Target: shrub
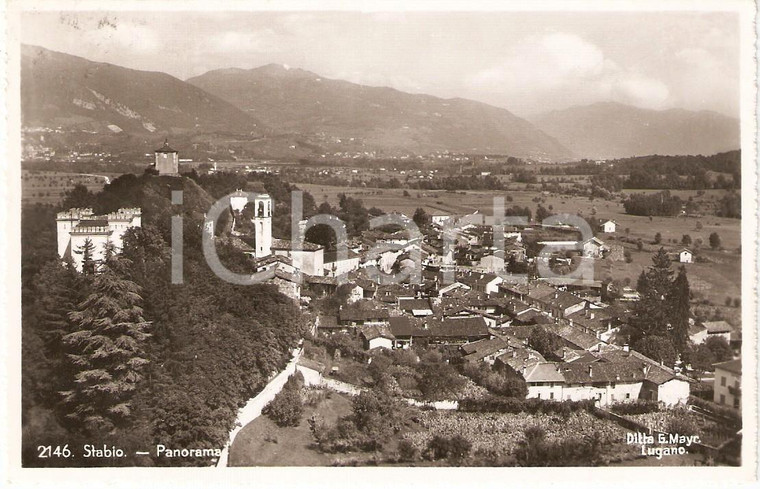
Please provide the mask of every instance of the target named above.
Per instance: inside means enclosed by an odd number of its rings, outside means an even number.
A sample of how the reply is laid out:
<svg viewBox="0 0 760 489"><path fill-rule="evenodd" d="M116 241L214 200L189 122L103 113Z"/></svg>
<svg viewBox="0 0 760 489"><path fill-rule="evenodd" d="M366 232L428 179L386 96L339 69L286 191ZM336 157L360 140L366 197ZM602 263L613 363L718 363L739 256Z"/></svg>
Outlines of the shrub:
<svg viewBox="0 0 760 489"><path fill-rule="evenodd" d="M417 459L419 454L417 448L408 440L401 440L398 446L399 456L401 461L409 462L413 462Z"/></svg>
<svg viewBox="0 0 760 489"><path fill-rule="evenodd" d="M446 437L439 435L435 435L428 443L428 451L431 458L437 460L447 458L453 461L460 461L469 455L472 445L467 439L460 435L455 435L451 437Z"/></svg>
<svg viewBox="0 0 760 489"><path fill-rule="evenodd" d="M274 399L267 404L261 412L266 415L271 419L279 426L299 426L303 412L303 408L300 394L297 390L284 388L281 392L276 395Z"/></svg>

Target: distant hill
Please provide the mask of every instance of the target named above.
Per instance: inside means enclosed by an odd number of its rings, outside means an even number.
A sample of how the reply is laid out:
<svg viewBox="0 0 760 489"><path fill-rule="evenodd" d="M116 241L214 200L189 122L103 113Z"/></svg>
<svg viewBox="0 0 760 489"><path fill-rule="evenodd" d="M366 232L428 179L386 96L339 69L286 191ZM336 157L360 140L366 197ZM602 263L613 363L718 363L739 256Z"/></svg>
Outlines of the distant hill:
<svg viewBox="0 0 760 489"><path fill-rule="evenodd" d="M21 56L21 114L23 127L40 127L87 131L106 134L155 135L191 133L228 133L243 134L260 133L264 128L252 117L226 102L166 73L133 70L105 63L100 63L34 46L23 45Z"/></svg>
<svg viewBox="0 0 760 489"><path fill-rule="evenodd" d="M531 119L536 126L554 137L580 157L589 158L619 158L640 155L658 154L662 155L711 154L740 148L740 125L738 120L714 112L673 109L660 111L644 109L617 103L605 102L584 106L577 106L562 110L545 113Z"/></svg>
<svg viewBox="0 0 760 489"><path fill-rule="evenodd" d="M572 156L564 146L526 121L503 109L464 99L443 99L427 95L405 93L391 88L371 87L322 77L314 73L273 64L249 70L237 69L214 70L186 81L235 105L276 131L320 137L315 140L334 149L339 147L411 151L420 153L441 150L475 153L498 153L521 157L564 159Z"/></svg>

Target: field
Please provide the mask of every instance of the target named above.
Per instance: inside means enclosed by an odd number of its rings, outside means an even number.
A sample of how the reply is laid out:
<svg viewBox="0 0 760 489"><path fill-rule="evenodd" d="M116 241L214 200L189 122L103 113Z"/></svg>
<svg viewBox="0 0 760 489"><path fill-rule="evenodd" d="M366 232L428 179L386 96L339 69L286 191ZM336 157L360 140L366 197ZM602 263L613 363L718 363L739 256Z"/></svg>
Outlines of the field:
<svg viewBox="0 0 760 489"><path fill-rule="evenodd" d="M327 423L334 423L338 418L351 413L350 397L333 392L329 399L325 399L316 407L305 407L301 424L296 427L279 427L266 416L260 416L241 430L231 447L229 457L229 466L329 466L338 455L324 454L309 447L314 441L307 422L308 418L317 412Z"/></svg>
<svg viewBox="0 0 760 489"><path fill-rule="evenodd" d="M538 204L532 200L538 196L543 200L542 205L556 213L577 213L602 219L614 219L618 224L617 236L643 240L645 248L639 253L633 245L626 246L632 253L633 263L600 261L597 267L597 279L630 279L633 285L643 268L651 265L651 256L661 246L653 244L655 233L662 234L662 245L669 251L680 249L683 235L689 234L694 244L700 238L703 244L698 252L705 255L711 262L686 264L692 289L715 304L723 304L726 297L741 297L741 255L735 252L741 246L741 220L711 216L697 217L656 217L634 216L626 214L620 201L585 198L522 190L500 192L492 191L418 191L399 189L386 189L343 187L299 183L298 187L311 193L318 204L325 201L337 207L339 193L361 199L366 207L377 207L387 212L397 211L411 216L417 207L422 207L431 215L463 215L477 211L492 216L493 197L512 197L512 202L505 202L506 206L526 206L535 212ZM695 191L672 191L686 201L691 196L697 203L718 201L726 192L721 190L709 190L700 195ZM724 251L710 251L709 246L709 235L714 232L719 234ZM600 238L611 243L613 236L600 234ZM653 191L643 190L625 190L629 193ZM698 220L702 227L697 231ZM690 248L695 251L693 243Z"/></svg>
<svg viewBox="0 0 760 489"><path fill-rule="evenodd" d="M63 200L65 192L80 184L86 186L89 191L96 192L102 190L104 185L109 182L109 175L100 175L50 171L31 171L23 170L21 184L22 196L22 204L58 204ZM110 179L115 176L111 174Z"/></svg>
<svg viewBox="0 0 760 489"><path fill-rule="evenodd" d="M437 435L445 436L462 435L472 443L472 453L488 452L500 455L511 455L524 437L523 433L526 428L537 426L544 428L548 442L572 439L582 439L592 431L598 436L607 460L619 460L635 457L636 448L625 443L627 430L610 421L597 418L585 411L580 411L572 414L567 418L558 415L544 414L530 414L476 413L429 411L420 416L423 430L405 435L417 449L422 450L430 439Z"/></svg>

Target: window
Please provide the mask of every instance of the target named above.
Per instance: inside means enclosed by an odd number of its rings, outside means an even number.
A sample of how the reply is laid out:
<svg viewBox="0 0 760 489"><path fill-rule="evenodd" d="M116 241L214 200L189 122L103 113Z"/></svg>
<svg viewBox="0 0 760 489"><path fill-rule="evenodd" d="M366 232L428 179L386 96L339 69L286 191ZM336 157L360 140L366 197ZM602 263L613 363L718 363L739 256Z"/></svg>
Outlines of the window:
<svg viewBox="0 0 760 489"><path fill-rule="evenodd" d="M720 402L718 402L722 405L725 404L725 396L726 395L722 394L720 396Z"/></svg>
<svg viewBox="0 0 760 489"><path fill-rule="evenodd" d="M541 399L541 393L538 393L537 396L538 399Z"/></svg>
<svg viewBox="0 0 760 489"><path fill-rule="evenodd" d="M740 399L738 398L734 398L733 408L738 409L740 408Z"/></svg>
<svg viewBox="0 0 760 489"><path fill-rule="evenodd" d="M626 394L625 398L628 399L630 399L630 393L626 393Z"/></svg>
<svg viewBox="0 0 760 489"><path fill-rule="evenodd" d="M721 378L721 386L726 386L726 378L727 377L723 376Z"/></svg>
<svg viewBox="0 0 760 489"><path fill-rule="evenodd" d="M554 393L552 392L551 391L549 399L553 400L554 398Z"/></svg>

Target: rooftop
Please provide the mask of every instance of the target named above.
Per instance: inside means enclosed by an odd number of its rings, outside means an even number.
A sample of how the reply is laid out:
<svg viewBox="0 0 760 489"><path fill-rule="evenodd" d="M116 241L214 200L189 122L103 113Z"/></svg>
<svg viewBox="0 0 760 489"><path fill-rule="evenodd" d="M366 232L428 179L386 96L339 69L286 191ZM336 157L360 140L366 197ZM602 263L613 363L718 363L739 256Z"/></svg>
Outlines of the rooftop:
<svg viewBox="0 0 760 489"><path fill-rule="evenodd" d="M729 361L717 363L713 365L717 369L721 369L741 376L741 359L735 359Z"/></svg>

